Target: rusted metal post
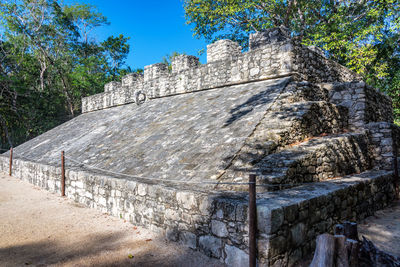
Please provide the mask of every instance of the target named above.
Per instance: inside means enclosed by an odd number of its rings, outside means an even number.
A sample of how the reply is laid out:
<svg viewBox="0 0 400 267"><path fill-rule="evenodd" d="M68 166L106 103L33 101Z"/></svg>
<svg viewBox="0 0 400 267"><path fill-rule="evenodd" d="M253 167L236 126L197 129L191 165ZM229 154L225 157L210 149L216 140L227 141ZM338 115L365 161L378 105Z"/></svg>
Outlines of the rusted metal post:
<svg viewBox="0 0 400 267"><path fill-rule="evenodd" d="M13 149L11 146L10 150L10 154L9 169L9 176L12 176L12 169L13 155Z"/></svg>
<svg viewBox="0 0 400 267"><path fill-rule="evenodd" d="M398 158L397 145L396 141L393 142L393 146L394 164L394 182L396 197L398 199L400 198L399 189L399 177L398 162Z"/></svg>
<svg viewBox="0 0 400 267"><path fill-rule="evenodd" d="M255 267L256 265L256 233L257 229L256 220L256 177L254 174L250 174L249 179L249 202L248 206L249 220L249 266L251 267Z"/></svg>
<svg viewBox="0 0 400 267"><path fill-rule="evenodd" d="M65 196L65 164L64 151L61 151L61 196Z"/></svg>

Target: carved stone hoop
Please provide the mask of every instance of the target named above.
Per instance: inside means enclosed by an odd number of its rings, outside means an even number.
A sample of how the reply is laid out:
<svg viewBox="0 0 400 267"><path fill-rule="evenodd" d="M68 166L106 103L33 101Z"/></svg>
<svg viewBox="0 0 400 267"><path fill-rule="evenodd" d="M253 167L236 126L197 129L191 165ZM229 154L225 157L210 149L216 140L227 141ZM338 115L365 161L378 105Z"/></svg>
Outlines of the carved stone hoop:
<svg viewBox="0 0 400 267"><path fill-rule="evenodd" d="M137 105L140 105L147 101L147 96L143 91L139 90L137 92L136 90L135 97L135 101Z"/></svg>

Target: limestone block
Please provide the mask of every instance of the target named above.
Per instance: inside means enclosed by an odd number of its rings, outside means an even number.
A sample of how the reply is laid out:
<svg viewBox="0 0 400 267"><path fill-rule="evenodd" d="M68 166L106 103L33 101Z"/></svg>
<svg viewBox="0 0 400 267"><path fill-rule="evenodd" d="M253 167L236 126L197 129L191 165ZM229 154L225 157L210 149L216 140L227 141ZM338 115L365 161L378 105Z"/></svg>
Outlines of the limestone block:
<svg viewBox="0 0 400 267"><path fill-rule="evenodd" d="M271 210L271 208L266 206L258 206L257 209L257 222L260 233L271 234L276 232L280 228L284 221L284 214L282 209L275 209Z"/></svg>
<svg viewBox="0 0 400 267"><path fill-rule="evenodd" d="M147 186L144 184L138 184L137 191L138 195L141 196L145 196L147 193Z"/></svg>
<svg viewBox="0 0 400 267"><path fill-rule="evenodd" d="M222 243L221 239L211 236L200 236L199 241L200 250L201 248L207 255L218 258L221 258L222 254Z"/></svg>
<svg viewBox="0 0 400 267"><path fill-rule="evenodd" d="M248 266L249 261L249 257L247 253L246 253L242 250L234 246L226 245L225 247L225 251L226 255L225 262L226 265L232 267L237 267Z"/></svg>
<svg viewBox="0 0 400 267"><path fill-rule="evenodd" d="M180 241L183 245L188 247L192 249L196 249L197 248L196 235L190 232L181 232L180 235Z"/></svg>
<svg viewBox="0 0 400 267"><path fill-rule="evenodd" d="M194 68L200 65L199 58L195 57L196 56L184 55L178 55L173 58L171 63L172 67L172 73L178 73L178 72L192 68Z"/></svg>
<svg viewBox="0 0 400 267"><path fill-rule="evenodd" d="M231 59L232 57L236 57L241 54L241 48L238 43L228 39L224 39L215 42L209 45L207 45L207 63L223 60Z"/></svg>
<svg viewBox="0 0 400 267"><path fill-rule="evenodd" d="M157 63L155 64L149 65L144 67L144 81L147 81L155 79L162 77L164 77L169 74L168 65L164 63Z"/></svg>
<svg viewBox="0 0 400 267"><path fill-rule="evenodd" d="M143 74L137 73L130 73L122 77L121 82L122 86L132 87L139 82L142 82L143 80Z"/></svg>
<svg viewBox="0 0 400 267"><path fill-rule="evenodd" d="M166 209L165 212L165 219L172 221L179 221L180 219L180 213L176 210L170 209Z"/></svg>
<svg viewBox="0 0 400 267"><path fill-rule="evenodd" d="M213 234L219 237L227 237L228 235L229 234L225 223L221 221L216 220L212 220L211 223L211 229Z"/></svg>
<svg viewBox="0 0 400 267"><path fill-rule="evenodd" d="M184 208L189 210L193 209L197 207L197 202L195 197L193 193L189 192L178 192L176 195L176 197L178 204Z"/></svg>
<svg viewBox="0 0 400 267"><path fill-rule="evenodd" d="M278 28L274 28L250 34L249 40L249 44L250 50L253 50L259 48L268 44L280 42L288 40L290 36L288 29L284 27L280 27Z"/></svg>
<svg viewBox="0 0 400 267"><path fill-rule="evenodd" d="M118 89L122 86L120 82L115 81L111 81L113 82L110 82L104 85L104 92L109 92L114 91Z"/></svg>
<svg viewBox="0 0 400 267"><path fill-rule="evenodd" d="M299 223L297 224L291 228L292 242L297 246L301 245L304 241L306 236L306 227L303 223Z"/></svg>

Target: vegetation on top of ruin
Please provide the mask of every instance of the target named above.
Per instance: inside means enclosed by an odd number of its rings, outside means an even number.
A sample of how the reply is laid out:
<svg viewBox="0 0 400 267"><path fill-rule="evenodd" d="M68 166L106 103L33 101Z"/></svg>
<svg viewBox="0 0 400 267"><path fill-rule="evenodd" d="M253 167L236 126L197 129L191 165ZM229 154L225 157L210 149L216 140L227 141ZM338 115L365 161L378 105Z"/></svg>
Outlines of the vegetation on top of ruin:
<svg viewBox="0 0 400 267"><path fill-rule="evenodd" d="M292 36L298 38L304 45L314 45L324 49L328 58L332 59L362 75L366 82L389 95L393 100L394 112L397 120L400 120L400 2L396 0L383 0L379 1L365 0L325 1L311 0L291 0L287 1L269 0L184 0L184 6L187 23L193 26L194 36L205 38L209 43L221 39L231 39L237 41L246 50L248 46L248 38L250 33L275 27L284 26L289 29Z"/></svg>

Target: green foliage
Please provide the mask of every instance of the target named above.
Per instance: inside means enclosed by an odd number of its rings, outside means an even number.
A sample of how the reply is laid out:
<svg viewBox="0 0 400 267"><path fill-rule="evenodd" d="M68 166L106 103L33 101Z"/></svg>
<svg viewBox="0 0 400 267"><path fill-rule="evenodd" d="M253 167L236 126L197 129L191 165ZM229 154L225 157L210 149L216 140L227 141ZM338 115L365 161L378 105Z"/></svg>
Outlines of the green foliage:
<svg viewBox="0 0 400 267"><path fill-rule="evenodd" d="M172 71L172 60L176 57L180 55L186 55L186 53L180 53L176 51L173 52L163 57L161 62L167 65L168 65L168 70L171 71Z"/></svg>
<svg viewBox="0 0 400 267"><path fill-rule="evenodd" d="M81 98L102 91L104 84L127 73L131 68L125 68L125 60L129 51L128 39L122 35L107 38L104 42L99 43L89 34L97 27L109 24L106 18L95 10L94 6L77 4L69 6L63 5L57 0L11 1L0 1L0 26L3 30L0 41L0 133L1 147L14 146L48 130L80 113Z"/></svg>
<svg viewBox="0 0 400 267"><path fill-rule="evenodd" d="M395 110L396 118L400 120L400 91L398 82L400 54L400 2L396 0L364 0L360 1L350 0L339 1L293 0L286 1L278 0L185 0L184 6L187 23L193 25L194 36L203 37L210 42L220 39L227 38L237 41L246 49L248 45L248 37L250 33L273 27L286 26L291 32L292 36L297 37L304 45L316 45L326 50L328 56L351 69L364 76L368 83L378 87L392 97Z"/></svg>
<svg viewBox="0 0 400 267"><path fill-rule="evenodd" d="M101 44L103 48L110 67L109 71L112 75L113 80L117 76L118 72L125 63L124 61L129 53L129 44L127 44L129 37L125 38L121 33L118 37L110 36L103 42Z"/></svg>

